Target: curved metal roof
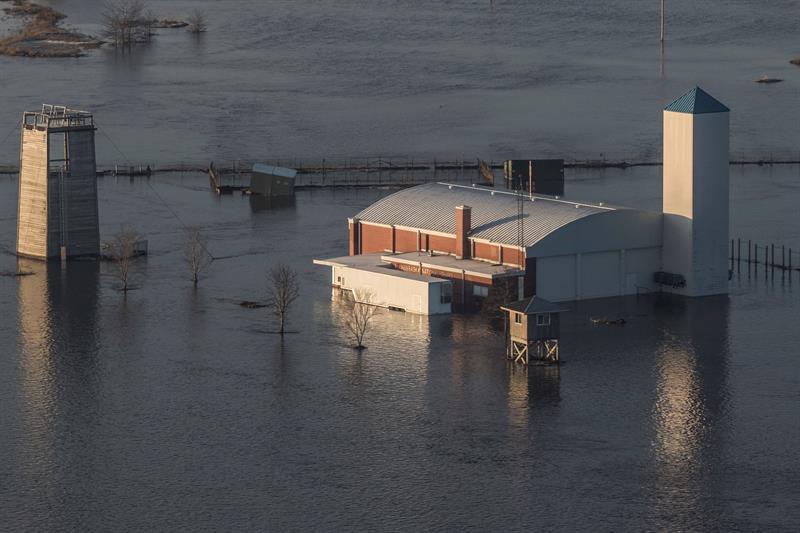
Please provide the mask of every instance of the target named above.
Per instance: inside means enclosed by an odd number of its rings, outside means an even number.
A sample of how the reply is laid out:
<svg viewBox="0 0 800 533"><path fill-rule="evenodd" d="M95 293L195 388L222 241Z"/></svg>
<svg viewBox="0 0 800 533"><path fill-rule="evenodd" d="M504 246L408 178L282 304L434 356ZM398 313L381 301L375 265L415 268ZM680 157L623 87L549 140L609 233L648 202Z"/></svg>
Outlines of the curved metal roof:
<svg viewBox="0 0 800 533"><path fill-rule="evenodd" d="M469 237L513 246L517 245L517 199L515 193L477 186L469 186L441 183L428 183L396 192L371 205L355 216L362 221L413 228L455 235L455 207L462 205L471 207L471 230ZM534 195L532 199L524 197L524 246L530 247L554 231L574 221L593 215L615 210L614 208L565 201L548 197Z"/></svg>

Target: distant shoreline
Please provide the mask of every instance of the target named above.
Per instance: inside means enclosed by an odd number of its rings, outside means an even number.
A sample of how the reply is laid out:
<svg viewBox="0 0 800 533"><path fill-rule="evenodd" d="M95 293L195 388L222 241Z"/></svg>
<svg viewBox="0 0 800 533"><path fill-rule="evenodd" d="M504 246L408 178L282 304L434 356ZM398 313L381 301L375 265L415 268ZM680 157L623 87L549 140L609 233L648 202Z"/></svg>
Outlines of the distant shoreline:
<svg viewBox="0 0 800 533"><path fill-rule="evenodd" d="M22 21L22 25L17 31L6 37L0 38L0 55L16 57L59 58L84 56L86 48L96 48L102 45L102 41L76 31L65 28L61 25L66 15L50 7L37 4L28 0L13 0L12 6L2 8L6 14Z"/></svg>

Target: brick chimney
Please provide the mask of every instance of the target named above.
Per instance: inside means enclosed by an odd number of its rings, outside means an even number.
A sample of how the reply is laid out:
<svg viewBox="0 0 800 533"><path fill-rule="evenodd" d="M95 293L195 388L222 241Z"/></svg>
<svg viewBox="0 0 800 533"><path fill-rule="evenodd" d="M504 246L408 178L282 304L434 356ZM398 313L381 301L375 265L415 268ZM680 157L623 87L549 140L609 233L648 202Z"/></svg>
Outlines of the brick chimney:
<svg viewBox="0 0 800 533"><path fill-rule="evenodd" d="M463 205L456 207L455 212L456 244L455 248L456 252L457 259L469 259L471 256L470 244L468 238L471 228L471 207Z"/></svg>
<svg viewBox="0 0 800 533"><path fill-rule="evenodd" d="M360 222L358 218L353 218L349 220L349 255L360 255L360 244L359 239L360 227Z"/></svg>

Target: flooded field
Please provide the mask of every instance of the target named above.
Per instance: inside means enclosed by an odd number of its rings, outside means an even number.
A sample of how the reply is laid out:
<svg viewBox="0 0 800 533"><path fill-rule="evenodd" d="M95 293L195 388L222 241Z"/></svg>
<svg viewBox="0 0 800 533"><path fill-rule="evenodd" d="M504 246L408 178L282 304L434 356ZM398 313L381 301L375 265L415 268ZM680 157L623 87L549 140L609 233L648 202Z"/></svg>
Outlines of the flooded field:
<svg viewBox="0 0 800 533"><path fill-rule="evenodd" d="M101 128L97 143L100 164L125 164L125 156L137 164L206 163L210 160L389 156L502 159L528 157L660 159L661 107L698 83L731 108L733 156L797 158L797 102L800 89L800 69L788 61L797 55L797 1L730 0L711 3L682 0L668 1L667 43L662 67L659 40L659 1L615 0L605 2L504 0L378 1L248 0L149 0L149 6L159 18L181 18L198 6L207 12L209 31L198 38L183 30L159 30L153 44L125 52L105 48L78 59L36 59L0 57L0 142L0 165L17 163L17 136L12 132L23 109L36 109L43 102L62 103L92 111ZM91 35L102 32L97 4L80 0L42 1L69 15L64 24ZM776 84L753 83L762 73L785 80Z"/></svg>
<svg viewBox="0 0 800 533"><path fill-rule="evenodd" d="M379 189L301 191L289 205L272 205L239 195L212 196L205 175L174 175L132 179L100 178L101 233L106 237L130 223L149 238L151 255L136 264L133 282L139 288L122 296L107 263L73 262L64 269L26 261L19 266L35 274L20 278L0 277L0 340L5 348L0 356L0 528L11 531L124 530L342 530L405 531L589 529L612 530L797 530L800 526L798 393L797 318L799 277L735 274L730 296L687 301L654 296L582 302L563 316L562 367L516 367L505 362L501 334L479 316L421 317L380 311L361 355L348 347L338 302L332 300L327 269L311 265L312 258L343 254L347 246L346 218L391 190ZM798 188L798 167L732 170L732 234L800 248L792 193ZM659 208L660 169L643 169L567 172L568 196ZM295 267L302 278L301 296L282 342L266 309L243 309L238 302L265 298L267 268L281 261ZM202 225L216 260L195 291L181 259L182 225ZM16 179L0 177L0 270L14 270ZM590 317L626 317L625 327L593 327Z"/></svg>

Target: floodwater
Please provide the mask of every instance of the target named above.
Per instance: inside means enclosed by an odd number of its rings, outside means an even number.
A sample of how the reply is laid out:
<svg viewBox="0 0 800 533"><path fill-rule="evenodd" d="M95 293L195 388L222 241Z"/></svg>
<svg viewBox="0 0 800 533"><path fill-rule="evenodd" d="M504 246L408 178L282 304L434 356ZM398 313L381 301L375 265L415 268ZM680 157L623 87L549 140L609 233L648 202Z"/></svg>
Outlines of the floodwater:
<svg viewBox="0 0 800 533"><path fill-rule="evenodd" d="M121 295L109 263L75 262L66 266L19 263L35 275L0 280L0 427L0 531L530 531L534 530L669 531L797 531L800 527L800 379L798 314L800 278L743 271L733 277L730 296L692 300L646 297L582 302L563 316L562 366L521 368L505 361L501 334L479 316L420 317L381 310L360 354L348 347L338 303L331 298L328 270L311 264L311 259L346 253L346 219L390 190L302 190L289 205L271 205L239 195L215 197L208 190L206 176L173 174L137 180L99 178L102 231L104 237L131 223L149 238L151 256L136 263L133 291ZM779 244L800 245L791 193L797 194L798 168L732 168L733 235ZM658 208L659 169L567 172L568 195ZM241 308L240 300L264 300L266 269L282 261L298 270L303 288L282 341L267 310ZM201 224L216 260L195 290L181 261L181 226ZM16 179L0 177L0 270L14 269ZM591 317L625 317L624 327L592 327Z"/></svg>
<svg viewBox="0 0 800 533"><path fill-rule="evenodd" d="M197 6L207 11L209 32L196 39L183 30L161 30L154 43L125 54L106 48L79 59L36 59L0 57L0 142L0 165L17 163L17 136L13 131L23 109L36 109L43 102L63 103L93 111L101 127L97 154L102 164L206 163L210 160L391 156L501 159L518 157L611 158L659 160L661 148L661 108L698 83L732 108L732 148L737 157L797 159L799 69L788 62L800 54L797 41L798 0L721 0L713 2L669 0L664 65L659 44L659 0L608 0L596 3L576 0L371 0L269 0L149 0L148 5L161 17L183 17ZM68 15L67 24L94 35L101 31L98 3L81 0L45 1ZM753 83L762 73L786 80L774 85Z"/></svg>

